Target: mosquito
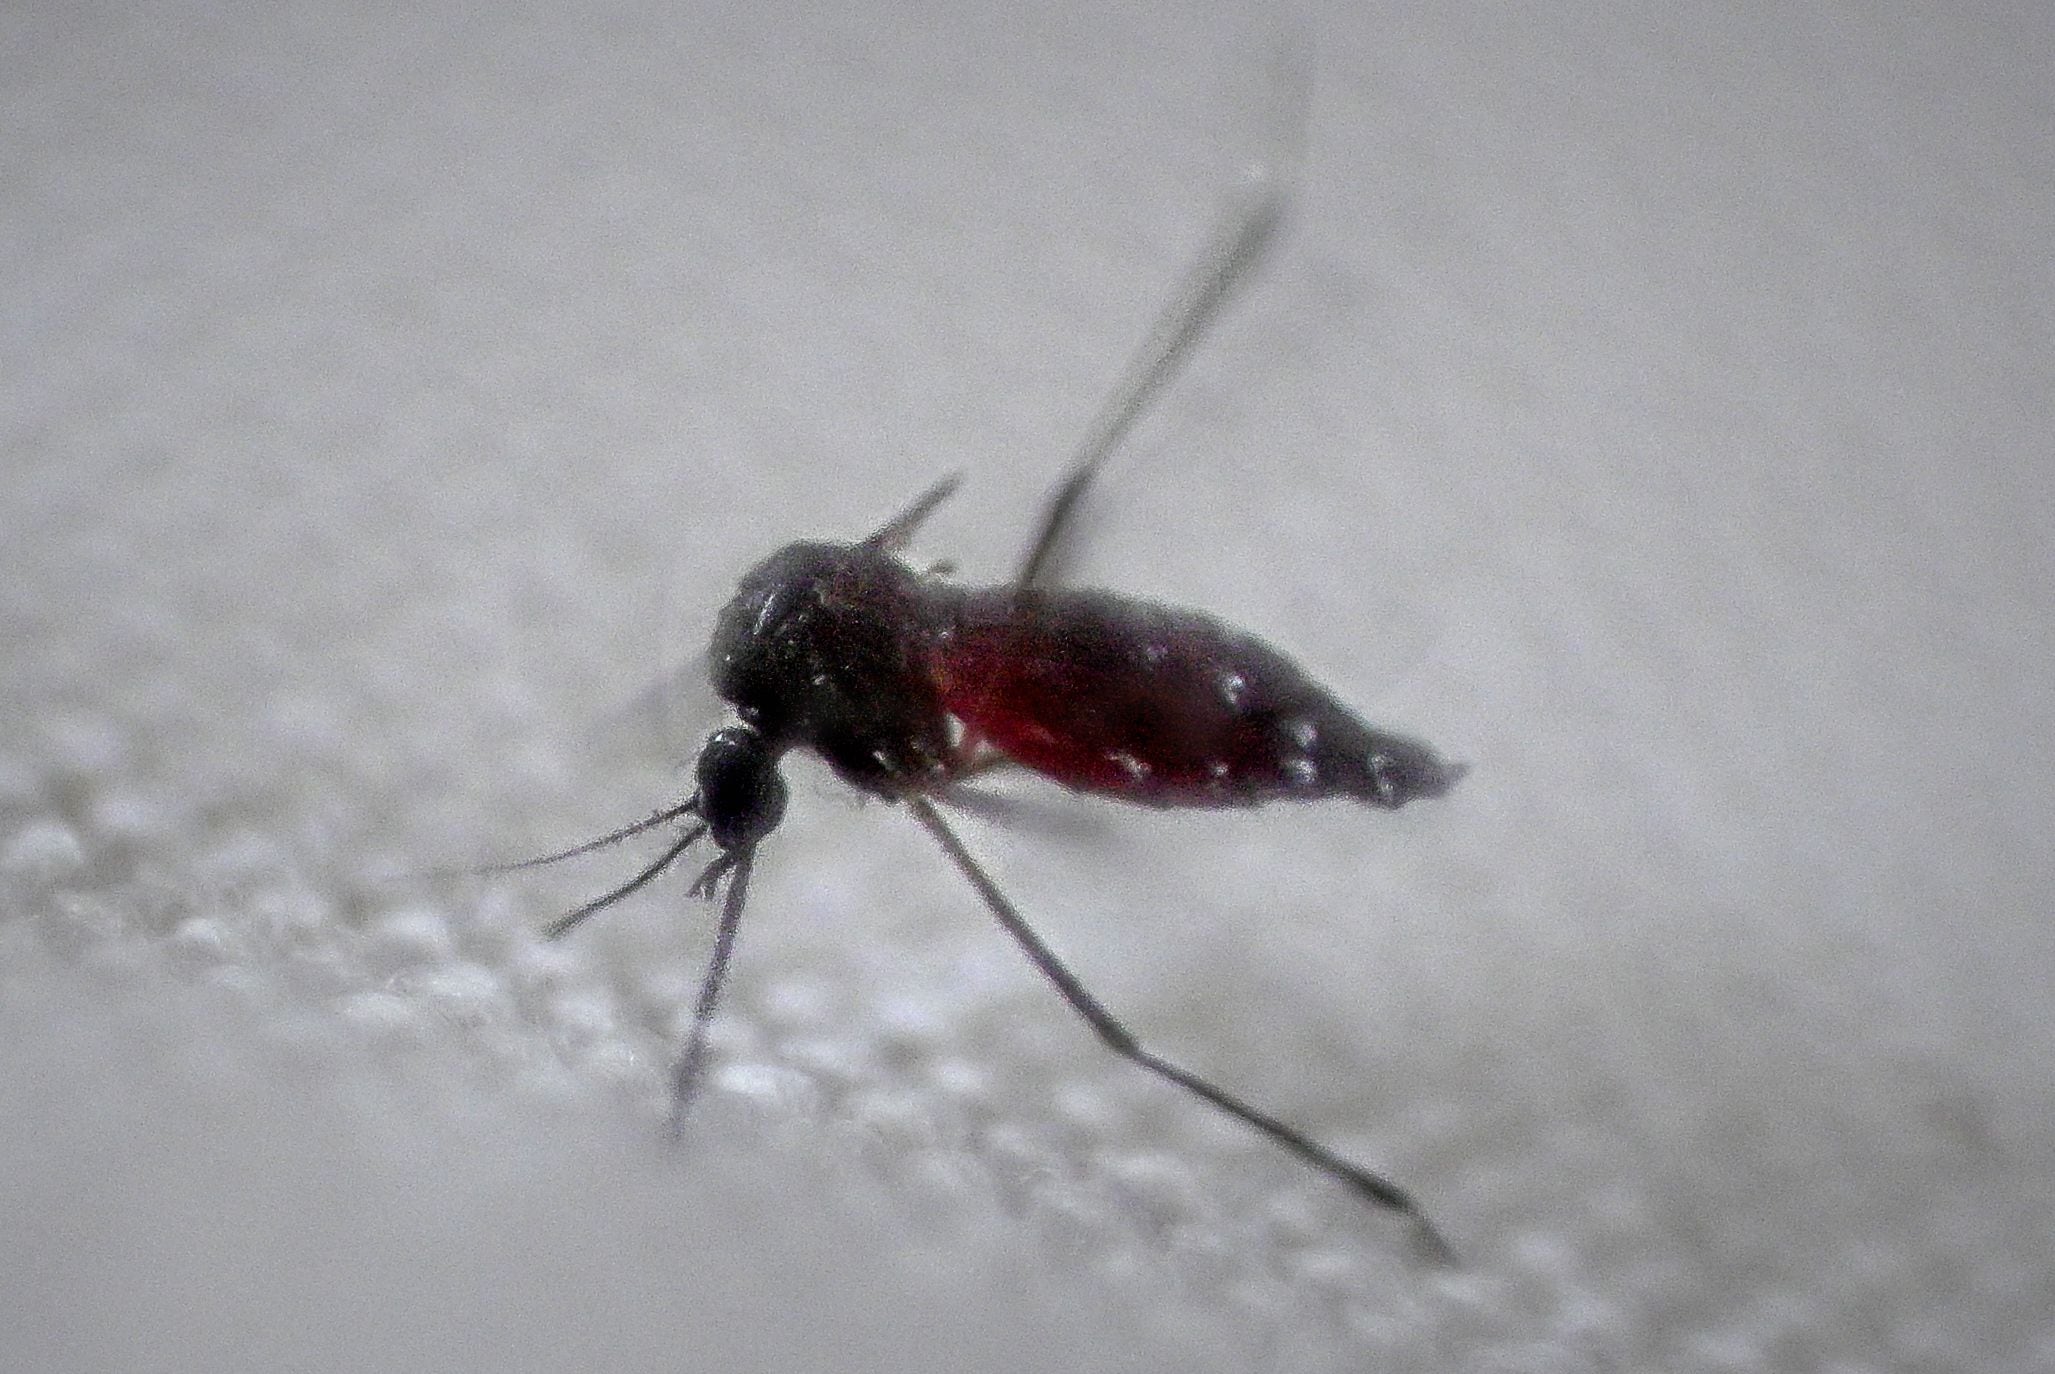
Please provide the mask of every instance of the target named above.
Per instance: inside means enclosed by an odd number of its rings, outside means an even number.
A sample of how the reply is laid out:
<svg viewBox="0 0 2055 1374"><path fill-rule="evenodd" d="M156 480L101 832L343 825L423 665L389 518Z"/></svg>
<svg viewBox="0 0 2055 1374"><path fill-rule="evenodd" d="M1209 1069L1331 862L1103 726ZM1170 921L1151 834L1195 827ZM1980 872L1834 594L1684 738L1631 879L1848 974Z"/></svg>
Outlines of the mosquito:
<svg viewBox="0 0 2055 1374"><path fill-rule="evenodd" d="M712 684L736 718L704 741L688 798L595 840L509 868L557 862L663 827L677 827L668 847L631 879L557 918L545 932L556 939L649 883L704 839L714 850L690 892L721 903L713 950L674 1072L672 1126L677 1130L702 1080L709 1031L731 959L758 848L781 823L789 797L778 767L787 751L809 748L853 788L902 806L931 836L1025 956L1111 1051L1247 1125L1371 1203L1408 1217L1428 1253L1447 1261L1451 1250L1406 1190L1144 1046L1059 958L961 840L940 809L963 780L997 766L1022 766L1076 791L1157 808L1224 808L1341 797L1385 809L1444 794L1466 770L1416 739L1369 726L1276 648L1209 615L1108 592L1053 586L1052 563L1080 501L1104 463L1273 233L1284 205L1276 188L1258 186L1231 208L1099 412L1044 512L1013 580L994 588L956 585L938 569L917 570L898 557L924 520L959 487L960 476L943 478L881 527L855 543L792 542L749 571L717 618L708 655Z"/></svg>

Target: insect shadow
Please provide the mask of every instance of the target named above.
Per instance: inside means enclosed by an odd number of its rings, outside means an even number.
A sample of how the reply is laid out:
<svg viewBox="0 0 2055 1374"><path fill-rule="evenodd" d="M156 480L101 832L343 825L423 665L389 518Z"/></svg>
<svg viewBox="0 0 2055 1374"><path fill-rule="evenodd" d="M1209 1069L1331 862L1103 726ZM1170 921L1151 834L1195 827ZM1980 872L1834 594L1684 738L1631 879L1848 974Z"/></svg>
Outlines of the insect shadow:
<svg viewBox="0 0 2055 1374"><path fill-rule="evenodd" d="M717 619L708 656L712 685L736 716L700 748L691 796L644 819L566 850L483 872L515 871L588 853L653 829L677 827L668 847L632 878L557 918L545 932L554 939L645 886L704 839L714 851L689 890L721 903L714 946L674 1074L672 1128L679 1127L703 1076L709 1027L726 977L758 847L783 820L788 792L778 767L788 750L810 749L849 785L903 807L937 842L1004 930L1108 1049L1246 1124L1370 1202L1408 1217L1425 1253L1446 1262L1453 1253L1412 1197L1387 1178L1331 1152L1308 1135L1146 1048L1067 968L969 851L940 811L965 781L995 767L1022 766L1075 790L1151 807L1246 808L1274 801L1346 798L1384 809L1444 794L1466 771L1417 739L1369 726L1276 648L1207 614L1101 591L1051 585L1057 549L1100 468L1275 230L1284 199L1274 187L1258 185L1235 206L1184 280L1100 412L1042 516L1013 580L997 587L964 587L898 557L926 517L959 486L957 475L938 482L881 527L853 543L797 542L778 550L746 574Z"/></svg>

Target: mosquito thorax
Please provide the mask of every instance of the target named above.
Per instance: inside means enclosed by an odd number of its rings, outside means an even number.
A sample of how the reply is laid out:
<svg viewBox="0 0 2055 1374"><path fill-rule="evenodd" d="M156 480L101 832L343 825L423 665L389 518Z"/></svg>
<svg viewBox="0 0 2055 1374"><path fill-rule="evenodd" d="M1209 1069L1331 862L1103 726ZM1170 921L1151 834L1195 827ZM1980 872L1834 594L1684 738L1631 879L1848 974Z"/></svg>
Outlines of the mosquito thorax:
<svg viewBox="0 0 2055 1374"><path fill-rule="evenodd" d="M807 622L820 599L820 588L847 558L848 545L804 542L784 546L746 573L718 616L709 648L709 670L714 689L749 717L780 717L779 703L793 695L808 646Z"/></svg>
<svg viewBox="0 0 2055 1374"><path fill-rule="evenodd" d="M717 619L709 650L709 669L713 687L776 752L801 746L816 752L848 782L889 798L944 774L953 750L948 719L936 696L929 654L948 604L942 594L873 540L844 544L805 542L786 545L747 573Z"/></svg>
<svg viewBox="0 0 2055 1374"><path fill-rule="evenodd" d="M699 755L696 768L700 814L716 844L727 852L752 845L770 833L781 822L787 803L787 788L777 767L778 751L762 733L748 724L723 728L709 737Z"/></svg>

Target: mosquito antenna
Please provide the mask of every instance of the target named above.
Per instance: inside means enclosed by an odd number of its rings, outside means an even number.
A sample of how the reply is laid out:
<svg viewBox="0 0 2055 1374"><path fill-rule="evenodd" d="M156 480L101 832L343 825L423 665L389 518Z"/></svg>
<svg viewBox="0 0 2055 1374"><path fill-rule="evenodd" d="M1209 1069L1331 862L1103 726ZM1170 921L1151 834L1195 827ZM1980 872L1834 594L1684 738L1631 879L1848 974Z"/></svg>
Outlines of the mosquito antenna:
<svg viewBox="0 0 2055 1374"><path fill-rule="evenodd" d="M723 987L745 901L754 853L754 845L719 855L695 882L693 890L711 893L713 886L725 872L728 884L716 932L714 948L700 988L687 1041L674 1070L673 1101L670 1128L674 1136L682 1132L686 1112L698 1086L705 1058L707 1036Z"/></svg>
<svg viewBox="0 0 2055 1374"><path fill-rule="evenodd" d="M905 800L914 817L928 830L1010 936L1105 1045L1120 1056L1199 1097L1216 1108L1246 1123L1316 1168L1340 1180L1365 1200L1400 1213L1411 1221L1422 1249L1438 1263L1454 1264L1454 1252L1408 1193L1387 1179L1338 1156L1294 1128L1146 1049L1055 955L967 849L929 800L915 795Z"/></svg>
<svg viewBox="0 0 2055 1374"><path fill-rule="evenodd" d="M554 940L562 937L590 916L639 890L675 861L689 847L708 832L705 822L698 822L689 827L675 843L653 862L628 881L556 919L544 929L544 939Z"/></svg>
<svg viewBox="0 0 2055 1374"><path fill-rule="evenodd" d="M905 545L928 515L958 489L963 479L963 473L954 473L943 478L922 494L905 510L863 541L863 545L889 552L897 550Z"/></svg>
<svg viewBox="0 0 2055 1374"><path fill-rule="evenodd" d="M675 806L658 811L649 817L565 850L524 860L465 869L464 873L473 876L489 876L545 866L607 847L684 816L698 813L697 796Z"/></svg>

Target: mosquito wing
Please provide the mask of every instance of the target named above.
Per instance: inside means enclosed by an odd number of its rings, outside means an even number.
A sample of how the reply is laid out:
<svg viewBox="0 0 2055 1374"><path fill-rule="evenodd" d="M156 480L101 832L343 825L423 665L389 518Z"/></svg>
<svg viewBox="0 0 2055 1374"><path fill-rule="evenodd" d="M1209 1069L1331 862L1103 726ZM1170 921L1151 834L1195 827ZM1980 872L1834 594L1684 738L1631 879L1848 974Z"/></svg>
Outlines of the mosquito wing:
<svg viewBox="0 0 2055 1374"><path fill-rule="evenodd" d="M1006 588L966 593L936 645L935 672L944 707L963 722L967 736L1070 788L1161 807L1255 805L1272 799L1346 796L1385 807L1444 792L1462 772L1419 741L1369 727L1272 645L1202 613L1089 590L1020 591Z"/></svg>

